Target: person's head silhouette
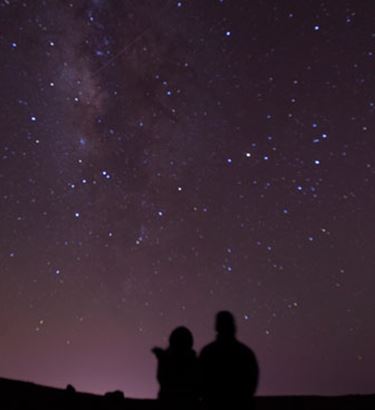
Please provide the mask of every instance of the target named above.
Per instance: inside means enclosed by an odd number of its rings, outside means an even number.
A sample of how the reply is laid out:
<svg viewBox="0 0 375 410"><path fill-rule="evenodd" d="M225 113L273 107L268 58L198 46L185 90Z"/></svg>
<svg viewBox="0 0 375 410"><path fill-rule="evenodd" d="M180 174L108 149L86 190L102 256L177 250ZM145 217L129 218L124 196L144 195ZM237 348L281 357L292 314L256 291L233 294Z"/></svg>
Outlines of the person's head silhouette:
<svg viewBox="0 0 375 410"><path fill-rule="evenodd" d="M236 332L236 326L234 317L231 312L227 311L219 311L216 316L215 329L217 333L218 338L228 339L232 339L235 338Z"/></svg>
<svg viewBox="0 0 375 410"><path fill-rule="evenodd" d="M184 326L180 326L173 330L169 338L169 348L173 350L184 351L191 350L193 346L193 336L190 330Z"/></svg>

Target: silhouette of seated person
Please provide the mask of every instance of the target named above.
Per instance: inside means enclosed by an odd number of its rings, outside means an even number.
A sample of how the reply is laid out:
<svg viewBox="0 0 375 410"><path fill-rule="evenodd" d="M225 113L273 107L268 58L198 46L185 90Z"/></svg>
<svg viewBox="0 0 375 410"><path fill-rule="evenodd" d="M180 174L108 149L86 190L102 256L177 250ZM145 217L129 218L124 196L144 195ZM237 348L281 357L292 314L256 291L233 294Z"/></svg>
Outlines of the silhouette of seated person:
<svg viewBox="0 0 375 410"><path fill-rule="evenodd" d="M204 408L226 408L235 410L243 408L250 408L253 402L253 398L258 384L259 372L257 360L255 355L251 349L236 339L236 329L235 320L232 314L227 311L221 311L216 316L216 329L217 335L216 340L203 348L199 356L200 376L200 387Z"/></svg>
<svg viewBox="0 0 375 410"><path fill-rule="evenodd" d="M193 336L189 329L185 327L178 327L172 331L169 340L169 346L166 350L155 346L152 350L158 360L157 377L160 387L158 398L163 404L163 408L189 408L197 402L198 359L196 353L193 349Z"/></svg>

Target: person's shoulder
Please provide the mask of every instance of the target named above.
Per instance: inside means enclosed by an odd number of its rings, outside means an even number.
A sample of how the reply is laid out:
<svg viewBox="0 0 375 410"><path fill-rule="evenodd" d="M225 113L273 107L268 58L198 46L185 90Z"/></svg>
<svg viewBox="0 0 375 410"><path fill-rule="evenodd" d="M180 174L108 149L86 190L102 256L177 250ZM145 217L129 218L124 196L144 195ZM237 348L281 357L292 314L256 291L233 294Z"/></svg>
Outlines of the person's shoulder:
<svg viewBox="0 0 375 410"><path fill-rule="evenodd" d="M250 356L255 357L255 354L253 350L247 345L242 342L241 342L237 340L236 342L238 350L250 357Z"/></svg>
<svg viewBox="0 0 375 410"><path fill-rule="evenodd" d="M201 349L199 356L201 357L203 355L210 354L212 352L216 349L216 343L215 341L208 344Z"/></svg>

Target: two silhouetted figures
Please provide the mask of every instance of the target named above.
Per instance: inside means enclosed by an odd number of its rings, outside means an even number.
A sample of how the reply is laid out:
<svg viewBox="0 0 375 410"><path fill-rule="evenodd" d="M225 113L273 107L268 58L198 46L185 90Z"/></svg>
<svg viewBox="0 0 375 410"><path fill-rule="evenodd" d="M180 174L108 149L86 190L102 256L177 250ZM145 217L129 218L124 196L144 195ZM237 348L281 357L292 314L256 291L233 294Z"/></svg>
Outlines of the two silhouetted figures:
<svg viewBox="0 0 375 410"><path fill-rule="evenodd" d="M215 341L204 347L198 357L193 348L193 335L187 327L178 327L170 335L168 348L164 350L160 348L154 348L153 351L158 360L157 378L160 385L159 398L164 407L179 409L195 409L200 403L203 408L210 409L226 408L235 410L250 407L258 384L259 370L256 358L252 350L236 339L236 327L233 315L227 311L221 311L216 316L216 327L217 336Z"/></svg>

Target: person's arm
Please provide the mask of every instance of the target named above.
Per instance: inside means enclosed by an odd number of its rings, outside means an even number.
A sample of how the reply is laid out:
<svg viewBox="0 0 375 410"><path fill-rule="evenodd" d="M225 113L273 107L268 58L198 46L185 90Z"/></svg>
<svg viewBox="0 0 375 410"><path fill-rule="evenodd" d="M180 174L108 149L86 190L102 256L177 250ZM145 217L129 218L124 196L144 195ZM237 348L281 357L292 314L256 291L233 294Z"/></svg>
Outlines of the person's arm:
<svg viewBox="0 0 375 410"><path fill-rule="evenodd" d="M151 350L154 355L155 355L157 359L160 359L163 355L165 351L165 350L159 347L153 347Z"/></svg>
<svg viewBox="0 0 375 410"><path fill-rule="evenodd" d="M157 368L157 379L160 385L164 384L166 379L166 374L165 363L166 351L163 349L159 347L153 347L155 348L151 349L152 353L154 354L157 359L158 363Z"/></svg>
<svg viewBox="0 0 375 410"><path fill-rule="evenodd" d="M252 351L249 357L249 367L251 370L251 384L250 382L251 395L254 396L256 392L258 386L259 380L259 367L257 359L254 353Z"/></svg>

